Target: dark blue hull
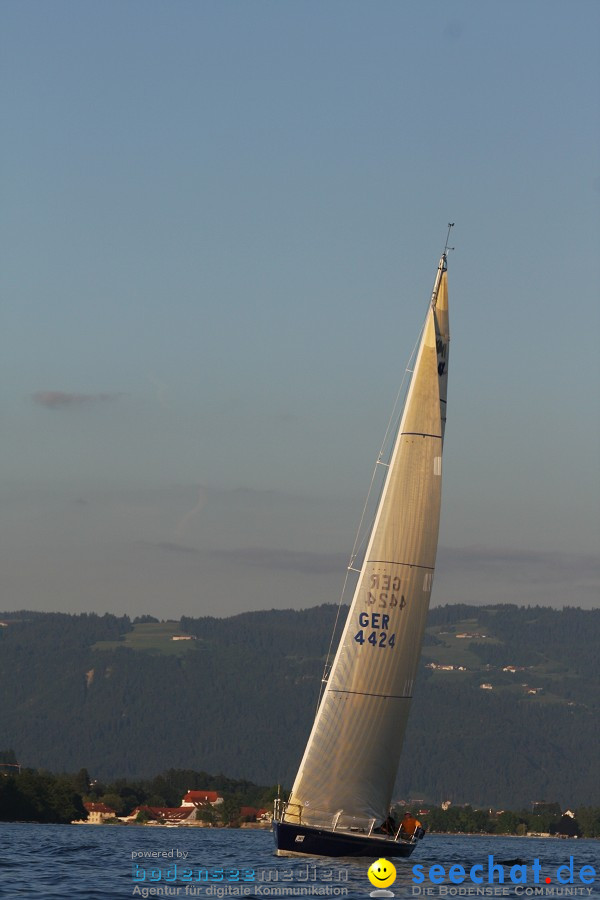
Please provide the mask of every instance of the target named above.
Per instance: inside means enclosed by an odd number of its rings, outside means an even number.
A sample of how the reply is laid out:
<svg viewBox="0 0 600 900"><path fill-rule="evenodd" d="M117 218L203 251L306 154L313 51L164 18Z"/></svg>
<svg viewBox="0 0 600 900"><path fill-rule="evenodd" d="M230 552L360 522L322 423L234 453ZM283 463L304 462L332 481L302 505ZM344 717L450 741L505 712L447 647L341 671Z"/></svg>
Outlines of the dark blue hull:
<svg viewBox="0 0 600 900"><path fill-rule="evenodd" d="M273 827L277 852L282 855L293 854L312 856L341 857L369 857L374 859L381 858L409 857L416 846L416 841L398 841L379 835L368 836L364 834L324 830L317 827L299 825L273 820Z"/></svg>

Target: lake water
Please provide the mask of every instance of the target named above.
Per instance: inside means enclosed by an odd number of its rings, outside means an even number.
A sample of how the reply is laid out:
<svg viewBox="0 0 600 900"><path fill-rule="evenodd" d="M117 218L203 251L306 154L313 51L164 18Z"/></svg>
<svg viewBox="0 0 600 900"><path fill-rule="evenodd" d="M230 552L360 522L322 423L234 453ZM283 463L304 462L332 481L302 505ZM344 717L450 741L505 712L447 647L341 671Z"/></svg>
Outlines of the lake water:
<svg viewBox="0 0 600 900"><path fill-rule="evenodd" d="M108 900L132 897L198 897L202 898L311 896L367 898L373 889L366 876L371 860L306 860L275 857L272 833L268 831L127 826L68 826L0 823L0 896L12 900L31 898L38 900ZM600 841L451 835L427 835L410 860L396 860L397 879L390 887L396 898L501 896L508 897L600 897ZM505 884L500 884L498 872L489 882L489 857L502 866ZM483 881L477 885L469 873L473 865L481 865L472 874ZM442 883L431 881L429 870L433 865L442 866L431 874ZM537 885L533 867L538 859Z"/></svg>

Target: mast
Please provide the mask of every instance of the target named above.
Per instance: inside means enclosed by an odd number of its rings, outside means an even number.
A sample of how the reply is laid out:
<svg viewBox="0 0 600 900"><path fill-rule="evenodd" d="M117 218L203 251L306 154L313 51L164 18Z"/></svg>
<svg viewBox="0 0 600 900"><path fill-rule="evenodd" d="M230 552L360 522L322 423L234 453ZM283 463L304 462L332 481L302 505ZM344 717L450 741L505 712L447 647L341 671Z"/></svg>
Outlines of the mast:
<svg viewBox="0 0 600 900"><path fill-rule="evenodd" d="M437 545L441 497L441 465L447 396L448 346L447 241L439 265L412 378L377 513L340 643L289 801L287 818L309 824L343 811L344 816L383 820L388 812L402 746L431 593Z"/></svg>

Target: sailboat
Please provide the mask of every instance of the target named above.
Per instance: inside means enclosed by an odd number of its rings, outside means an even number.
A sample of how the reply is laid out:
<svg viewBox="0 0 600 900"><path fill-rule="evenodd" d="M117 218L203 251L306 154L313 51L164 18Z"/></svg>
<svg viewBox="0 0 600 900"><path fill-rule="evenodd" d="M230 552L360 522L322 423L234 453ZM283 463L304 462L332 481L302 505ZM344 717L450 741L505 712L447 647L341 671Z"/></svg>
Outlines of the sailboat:
<svg viewBox="0 0 600 900"><path fill-rule="evenodd" d="M449 342L447 264L451 224L440 261L405 400L386 468L386 475L372 525L346 621L307 744L289 799L276 801L273 822L277 855L409 857L423 833L421 828L408 832L388 818L421 648L432 587L440 519L442 452L446 415Z"/></svg>

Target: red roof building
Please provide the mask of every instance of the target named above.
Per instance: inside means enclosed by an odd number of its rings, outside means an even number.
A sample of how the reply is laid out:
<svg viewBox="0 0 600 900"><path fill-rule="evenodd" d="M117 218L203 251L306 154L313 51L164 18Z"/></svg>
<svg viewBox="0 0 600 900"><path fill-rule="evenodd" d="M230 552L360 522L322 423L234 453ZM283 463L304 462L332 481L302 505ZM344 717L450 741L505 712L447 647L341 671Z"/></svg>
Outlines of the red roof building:
<svg viewBox="0 0 600 900"><path fill-rule="evenodd" d="M223 802L223 798L217 791L197 790L191 790L193 791L188 791L182 800L181 807L197 807L204 806L208 804L215 806L220 804Z"/></svg>
<svg viewBox="0 0 600 900"><path fill-rule="evenodd" d="M269 813L265 808L257 808L246 806L242 806L240 809L240 818L245 821L254 822L258 821L263 822L268 822L272 819Z"/></svg>
<svg viewBox="0 0 600 900"><path fill-rule="evenodd" d="M187 821L195 821L195 810L190 807L184 808L152 807L143 805L135 808L127 818L131 820L135 820L140 812L146 812L150 819L176 823L180 824Z"/></svg>
<svg viewBox="0 0 600 900"><path fill-rule="evenodd" d="M253 807L245 806L240 807L240 817L247 820L252 821L256 821L258 813L258 809Z"/></svg>

